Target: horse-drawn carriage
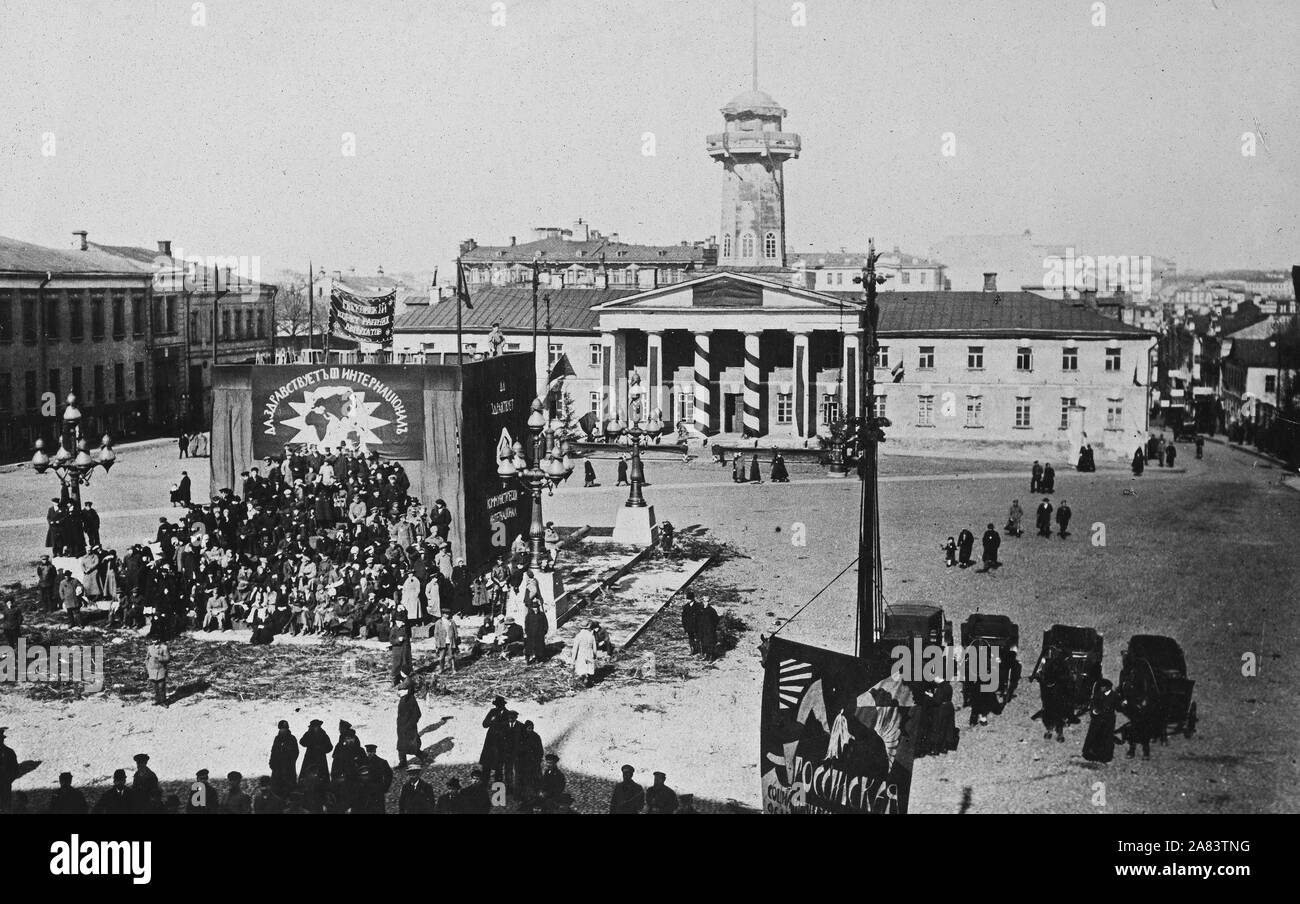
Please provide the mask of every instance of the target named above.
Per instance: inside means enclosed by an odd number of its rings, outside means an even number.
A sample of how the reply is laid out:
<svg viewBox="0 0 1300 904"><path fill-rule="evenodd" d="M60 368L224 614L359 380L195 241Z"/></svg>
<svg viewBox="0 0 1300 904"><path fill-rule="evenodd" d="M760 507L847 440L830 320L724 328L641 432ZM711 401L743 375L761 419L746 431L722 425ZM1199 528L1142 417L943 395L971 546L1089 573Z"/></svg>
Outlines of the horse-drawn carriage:
<svg viewBox="0 0 1300 904"><path fill-rule="evenodd" d="M1056 624L1043 634L1041 654L1030 680L1034 680L1053 652L1062 656L1067 677L1065 681L1067 693L1066 697L1076 716L1090 706L1094 687L1101 678L1103 654L1103 636L1092 628Z"/></svg>
<svg viewBox="0 0 1300 904"><path fill-rule="evenodd" d="M1014 692L1019 679L1020 667L1018 660L1019 644L1019 627L1008 616L978 613L969 616L961 626L960 634L962 650L970 652L984 646L997 651L998 681L997 693L1003 705Z"/></svg>
<svg viewBox="0 0 1300 904"><path fill-rule="evenodd" d="M1124 655L1120 678L1120 696L1125 705L1126 713L1133 720L1133 713L1148 708L1161 736L1170 727L1190 738L1194 732L1198 720L1197 705L1193 699L1194 681L1188 678L1184 654L1177 642L1168 637L1156 635L1133 635Z"/></svg>
<svg viewBox="0 0 1300 904"><path fill-rule="evenodd" d="M900 603L885 607L882 640L906 644L919 637L924 644L947 648L952 646L953 636L952 624L945 616L942 608L930 604L912 603Z"/></svg>

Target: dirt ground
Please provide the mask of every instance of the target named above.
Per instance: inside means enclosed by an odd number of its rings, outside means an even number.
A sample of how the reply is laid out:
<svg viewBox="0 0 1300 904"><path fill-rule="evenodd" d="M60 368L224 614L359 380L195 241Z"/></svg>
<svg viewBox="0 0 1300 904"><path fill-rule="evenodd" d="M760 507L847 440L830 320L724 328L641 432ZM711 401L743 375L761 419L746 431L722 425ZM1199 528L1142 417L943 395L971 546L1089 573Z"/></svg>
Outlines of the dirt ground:
<svg viewBox="0 0 1300 904"><path fill-rule="evenodd" d="M1119 469L1084 475L1060 468L1054 502L1069 500L1075 519L1070 539L1005 538L1001 569L989 575L945 568L939 545L966 526L978 535L990 520L1000 528L1012 497L1033 513L1024 464L886 457L882 460L881 507L886 601L936 601L958 625L972 611L1004 613L1019 622L1026 672L1037 655L1042 631L1055 622L1094 626L1105 635L1107 677L1117 677L1120 649L1134 633L1170 634L1184 646L1202 720L1195 738L1173 737L1147 761L1122 758L1102 767L1080 759L1084 725L1070 728L1064 745L1042 739L1033 684L987 727L963 730L958 752L917 762L911 797L913 812L1293 812L1298 809L1300 724L1295 718L1298 575L1291 546L1299 521L1296 492L1280 483L1282 472L1242 452L1211 443L1200 463L1185 449L1181 475L1152 470L1136 481ZM736 811L758 807L758 706L762 686L756 639L788 620L856 555L858 484L795 465L790 485L732 485L727 471L705 461L654 464L646 494L658 516L682 528L697 524L744 554L705 572L707 588L750 629L716 666L695 665L663 680L612 682L556 699L511 701L560 757L582 811L602 810L621 763L633 764L643 778L660 768L678 793L693 793L702 811ZM114 695L43 701L0 690L0 717L21 760L40 761L15 787L33 791L54 786L58 772L71 769L78 785L100 784L142 750L164 781L186 781L198 768L262 775L277 720L287 718L298 733L315 717L332 731L342 717L392 758L396 699L380 686L356 694L342 675L293 700L270 695L242 701L196 691L166 710ZM90 495L100 509L134 512L105 520L106 540L122 545L151 529L177 467L172 446L131 453ZM20 470L0 476L0 580L29 582L43 532L44 494L31 491L38 478ZM464 777L481 750L483 707L474 699L434 695L424 701L425 744L438 753L429 780ZM792 638L845 649L853 637L852 570L782 630ZM610 526L627 489L569 486L545 501L547 517L565 525ZM675 605L648 634L672 644ZM1243 677L1242 657L1250 652L1259 664L1256 677ZM189 469L199 496L205 461ZM1105 804L1098 805L1097 782L1104 782ZM1092 544L1102 525L1106 545Z"/></svg>

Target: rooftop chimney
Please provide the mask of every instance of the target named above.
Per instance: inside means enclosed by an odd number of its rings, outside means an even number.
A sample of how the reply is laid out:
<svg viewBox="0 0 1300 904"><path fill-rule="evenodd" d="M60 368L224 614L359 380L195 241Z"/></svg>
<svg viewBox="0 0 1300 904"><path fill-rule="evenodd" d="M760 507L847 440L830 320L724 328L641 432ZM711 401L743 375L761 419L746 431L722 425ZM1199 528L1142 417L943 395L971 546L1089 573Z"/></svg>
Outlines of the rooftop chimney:
<svg viewBox="0 0 1300 904"><path fill-rule="evenodd" d="M581 241L586 242L589 238L589 224L585 223L582 218L578 218L575 223L571 238L575 241Z"/></svg>
<svg viewBox="0 0 1300 904"><path fill-rule="evenodd" d="M620 242L619 233L615 232L610 235L609 240L612 243L617 244Z"/></svg>
<svg viewBox="0 0 1300 904"><path fill-rule="evenodd" d="M171 245L171 240L159 240L157 243L159 253L163 256L170 258L172 256Z"/></svg>
<svg viewBox="0 0 1300 904"><path fill-rule="evenodd" d="M997 292L997 272L986 272L983 274L984 284L983 291L988 292Z"/></svg>
<svg viewBox="0 0 1300 904"><path fill-rule="evenodd" d="M517 244L517 237L512 235L510 238L510 246L515 247Z"/></svg>
<svg viewBox="0 0 1300 904"><path fill-rule="evenodd" d="M335 270L333 273L333 279L337 281L341 279L341 271Z"/></svg>
<svg viewBox="0 0 1300 904"><path fill-rule="evenodd" d="M72 232L74 236L78 236L80 240L80 251L88 251L88 233L85 229Z"/></svg>

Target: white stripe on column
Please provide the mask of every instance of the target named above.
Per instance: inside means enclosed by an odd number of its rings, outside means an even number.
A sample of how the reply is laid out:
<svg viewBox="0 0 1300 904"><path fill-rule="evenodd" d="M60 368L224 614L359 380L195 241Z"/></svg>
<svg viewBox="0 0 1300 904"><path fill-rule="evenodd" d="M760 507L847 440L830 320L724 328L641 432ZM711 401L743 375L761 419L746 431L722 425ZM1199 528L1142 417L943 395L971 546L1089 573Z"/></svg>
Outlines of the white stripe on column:
<svg viewBox="0 0 1300 904"><path fill-rule="evenodd" d="M760 394L761 381L760 362L760 333L746 333L744 340L744 366L743 425L747 434L752 437L759 436L761 431L760 408L761 399Z"/></svg>
<svg viewBox="0 0 1300 904"><path fill-rule="evenodd" d="M696 429L707 434L713 431L711 396L710 338L708 334L695 334L694 371L694 407L693 416Z"/></svg>

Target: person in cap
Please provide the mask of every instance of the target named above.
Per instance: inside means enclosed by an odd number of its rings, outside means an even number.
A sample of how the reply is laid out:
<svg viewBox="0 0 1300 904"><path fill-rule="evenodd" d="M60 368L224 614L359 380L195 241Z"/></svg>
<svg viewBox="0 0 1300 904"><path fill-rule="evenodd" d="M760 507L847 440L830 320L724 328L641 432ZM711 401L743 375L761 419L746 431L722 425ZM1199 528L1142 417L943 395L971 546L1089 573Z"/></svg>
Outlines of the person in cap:
<svg viewBox="0 0 1300 904"><path fill-rule="evenodd" d="M679 806L675 815L690 814L697 814L698 812L694 807L694 799L693 794L682 794L679 798Z"/></svg>
<svg viewBox="0 0 1300 904"><path fill-rule="evenodd" d="M88 810L87 800L82 792L72 786L73 776L71 772L64 772L59 775L59 787L52 793L47 811L53 814L76 815L86 814Z"/></svg>
<svg viewBox="0 0 1300 904"><path fill-rule="evenodd" d="M575 635L571 657L571 662L574 676L587 687L591 686L594 678L596 658L595 622L591 621Z"/></svg>
<svg viewBox="0 0 1300 904"><path fill-rule="evenodd" d="M36 570L42 611L48 613L53 613L57 609L59 575L48 554L42 554Z"/></svg>
<svg viewBox="0 0 1300 904"><path fill-rule="evenodd" d="M461 812L468 814L486 815L492 811L492 791L488 782L488 778L483 769L479 768L473 768L470 774L470 784L462 790L461 801Z"/></svg>
<svg viewBox="0 0 1300 904"><path fill-rule="evenodd" d="M118 768L114 771L112 787L103 793L94 805L93 814L125 814L135 812L133 800L126 784L126 770Z"/></svg>
<svg viewBox="0 0 1300 904"><path fill-rule="evenodd" d="M399 697L396 722L397 736L397 750L399 757L399 767L405 767L408 755L414 756L422 763L424 759L419 732L419 720L422 714L415 692L416 684L412 676L407 676L397 690Z"/></svg>
<svg viewBox="0 0 1300 904"><path fill-rule="evenodd" d="M0 636L11 650L16 650L22 627L22 611L18 607L15 597L10 593L0 604Z"/></svg>
<svg viewBox="0 0 1300 904"><path fill-rule="evenodd" d="M269 760L269 766L271 770L270 785L275 795L285 799L293 790L296 784L297 764L299 745L290 730L289 724L285 719L278 722L278 730L272 744Z"/></svg>
<svg viewBox="0 0 1300 904"><path fill-rule="evenodd" d="M660 771L653 772L654 781L651 787L645 791L646 813L651 814L672 814L676 812L678 807L678 798L675 792L666 784L666 774Z"/></svg>
<svg viewBox="0 0 1300 904"><path fill-rule="evenodd" d="M15 751L6 744L7 727L0 727L0 812L9 812L12 806L12 784L19 776L19 762Z"/></svg>
<svg viewBox="0 0 1300 904"><path fill-rule="evenodd" d="M155 638L146 646L146 669L147 675L154 688L154 705L168 707L167 694L167 681L169 669L170 655L167 643L162 638ZM164 620L160 617L156 617L155 622L159 624Z"/></svg>
<svg viewBox="0 0 1300 904"><path fill-rule="evenodd" d="M538 799L544 813L554 808L565 791L567 780L558 766L559 756L553 753L547 753L544 758L544 767L539 780L538 789Z"/></svg>
<svg viewBox="0 0 1300 904"><path fill-rule="evenodd" d="M622 781L615 785L611 798L609 814L639 814L645 804L646 797L644 788L632 778L636 770L630 765L621 766Z"/></svg>
<svg viewBox="0 0 1300 904"><path fill-rule="evenodd" d="M309 722L309 728L299 740L300 746L306 751L303 757L298 782L305 782L309 775L316 775L327 781L329 777L329 767L326 755L333 749L333 743L322 727L323 723L318 718Z"/></svg>
<svg viewBox="0 0 1300 904"><path fill-rule="evenodd" d="M399 804L398 813L403 814L419 814L435 812L437 803L433 789L420 775L422 766L416 763L411 763L405 767L409 779L403 784L399 797Z"/></svg>
<svg viewBox="0 0 1300 904"><path fill-rule="evenodd" d="M331 775L331 779L337 783L345 774L355 777L361 761L364 757L364 752L360 741L351 723L340 719L339 726L339 739L335 747Z"/></svg>
<svg viewBox="0 0 1300 904"><path fill-rule="evenodd" d="M543 765L544 746L541 737L536 733L533 721L525 721L518 737L515 759L515 775L519 795L526 804L531 804L538 796Z"/></svg>
<svg viewBox="0 0 1300 904"><path fill-rule="evenodd" d="M368 743L365 747L365 755L359 766L358 773L361 791L359 808L353 812L373 813L385 813L384 801L393 779L393 770L386 760L377 754L377 745Z"/></svg>
<svg viewBox="0 0 1300 904"><path fill-rule="evenodd" d="M272 785L272 777L263 775L259 779L259 786L252 798L251 807L253 815L272 814L279 814L284 812L286 804L285 800L274 792Z"/></svg>
<svg viewBox="0 0 1300 904"><path fill-rule="evenodd" d="M141 753L135 755L133 759L136 765L132 781L132 791L136 812L156 812L161 808L162 794L160 783L156 773L147 765L150 759L147 754Z"/></svg>
<svg viewBox="0 0 1300 904"><path fill-rule="evenodd" d="M232 771L227 774L228 788L226 797L222 807L222 812L229 814L252 814L252 802L250 797L242 788L243 778L242 774L236 771Z"/></svg>
<svg viewBox="0 0 1300 904"><path fill-rule="evenodd" d="M186 814L215 814L221 812L221 798L215 787L210 784L209 780L210 772L205 768L197 771L195 780L190 787L185 810Z"/></svg>
<svg viewBox="0 0 1300 904"><path fill-rule="evenodd" d="M685 599L681 614L681 622L692 654L697 654L700 650L697 630L698 614L700 607L696 600L694 590L687 590L684 595Z"/></svg>
<svg viewBox="0 0 1300 904"><path fill-rule="evenodd" d="M459 779L452 777L446 781L447 790L438 798L435 811L440 814L458 814L462 812L462 803L463 791Z"/></svg>
<svg viewBox="0 0 1300 904"><path fill-rule="evenodd" d="M546 639L549 628L549 622L542 608L540 597L529 600L524 621L525 644L524 649L526 663L540 662L546 655Z"/></svg>

